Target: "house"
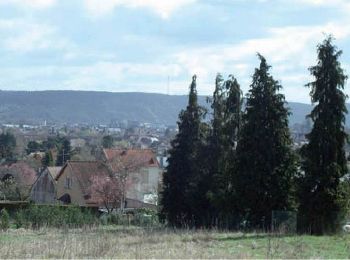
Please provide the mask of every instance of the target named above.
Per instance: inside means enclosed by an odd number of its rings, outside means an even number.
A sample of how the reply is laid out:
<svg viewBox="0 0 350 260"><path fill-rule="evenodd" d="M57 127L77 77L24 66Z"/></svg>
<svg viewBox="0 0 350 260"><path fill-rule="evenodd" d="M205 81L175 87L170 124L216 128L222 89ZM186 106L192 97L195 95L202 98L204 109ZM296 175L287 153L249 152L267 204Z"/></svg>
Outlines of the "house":
<svg viewBox="0 0 350 260"><path fill-rule="evenodd" d="M58 175L62 167L47 167L42 171L32 187L30 195L30 199L35 203L42 204L53 204L58 203L57 196L56 182L56 178Z"/></svg>
<svg viewBox="0 0 350 260"><path fill-rule="evenodd" d="M125 178L125 195L126 199L138 200L147 203L157 204L157 198L160 180L161 182L162 171L155 154L151 149L129 149L125 150L121 149L103 149L103 154L104 160L114 174Z"/></svg>
<svg viewBox="0 0 350 260"><path fill-rule="evenodd" d="M73 204L86 207L100 207L100 198L96 194L92 192L93 179L97 176L101 177L103 179L107 179L110 175L109 169L103 162L99 161L68 161L62 168L56 177L57 197L60 202L64 204Z"/></svg>

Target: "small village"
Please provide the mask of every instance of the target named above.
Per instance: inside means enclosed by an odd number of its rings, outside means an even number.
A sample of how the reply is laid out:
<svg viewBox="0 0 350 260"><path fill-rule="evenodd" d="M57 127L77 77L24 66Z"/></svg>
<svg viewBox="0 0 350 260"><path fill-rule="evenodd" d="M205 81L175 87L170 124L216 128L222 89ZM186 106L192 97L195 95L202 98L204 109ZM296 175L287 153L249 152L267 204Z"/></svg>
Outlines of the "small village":
<svg viewBox="0 0 350 260"><path fill-rule="evenodd" d="M0 259L350 259L350 0L102 0L0 0Z"/></svg>
<svg viewBox="0 0 350 260"><path fill-rule="evenodd" d="M167 151L170 147L171 138L176 134L177 127L167 127L160 125L142 124L138 122L130 121L109 126L103 125L88 127L79 125L58 127L43 125L37 126L4 124L2 133L11 133L16 141L16 145L11 148L11 156L4 158L0 170L0 192L1 196L0 205L23 205L31 203L39 205L75 205L80 207L93 209L100 213L113 211L131 212L135 209L146 208L156 211L158 203L158 195L162 179L162 175L167 162ZM49 148L41 145L49 140L60 139L65 140L67 146L54 145ZM112 188L113 194L108 194L107 188ZM12 192L14 185L17 195ZM118 184L113 182L108 180L117 180ZM50 162L44 160L51 157Z"/></svg>

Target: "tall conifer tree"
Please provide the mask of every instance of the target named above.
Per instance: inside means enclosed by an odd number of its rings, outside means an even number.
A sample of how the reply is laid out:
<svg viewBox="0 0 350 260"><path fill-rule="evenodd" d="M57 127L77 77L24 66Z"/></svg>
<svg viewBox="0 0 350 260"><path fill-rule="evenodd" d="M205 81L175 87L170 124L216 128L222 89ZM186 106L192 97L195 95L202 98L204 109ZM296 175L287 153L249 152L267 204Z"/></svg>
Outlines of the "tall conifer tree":
<svg viewBox="0 0 350 260"><path fill-rule="evenodd" d="M172 143L172 148L169 153L168 166L164 175L163 181L162 206L162 213L171 225L176 226L191 225L194 217L196 215L194 201L195 190L197 186L198 170L198 159L199 147L201 140L201 118L203 112L197 101L196 78L194 74L190 87L189 98L187 108L180 112L178 124L179 131Z"/></svg>
<svg viewBox="0 0 350 260"><path fill-rule="evenodd" d="M316 105L309 116L314 123L311 131L307 137L309 143L302 148L303 161L302 166L303 174L301 175L300 198L300 210L304 230L310 231L315 234L320 234L331 231L335 231L337 219L342 210L342 203L343 195L340 188L340 180L347 172L346 158L344 149L347 138L344 127L347 110L345 104L346 96L343 91L346 79L344 72L340 65L339 58L342 53L332 43L332 38L328 37L323 43L318 46L318 61L317 65L309 68L311 75L316 79L307 85L312 89L310 93L312 102Z"/></svg>
<svg viewBox="0 0 350 260"><path fill-rule="evenodd" d="M210 183L208 194L212 208L212 217L219 218L226 218L228 213L232 212L231 181L231 175L235 154L235 147L240 120L241 105L242 101L240 87L236 79L231 74L228 80L224 81L220 73L216 78L216 84L211 102L212 112L211 132L208 139L207 158L206 163L208 164L207 169L209 174L208 179Z"/></svg>
<svg viewBox="0 0 350 260"><path fill-rule="evenodd" d="M290 210L293 206L293 184L292 179L296 171L295 158L291 148L292 141L291 140L288 125L288 111L285 107L285 100L284 95L280 94L281 85L269 74L270 67L266 62L264 57L258 54L260 61L260 67L255 70L251 87L247 96L246 110L242 118L242 126L236 152L237 154L237 162L235 174L235 183L237 206L239 211L251 225L257 227L268 226L271 222L271 216L272 210Z"/></svg>

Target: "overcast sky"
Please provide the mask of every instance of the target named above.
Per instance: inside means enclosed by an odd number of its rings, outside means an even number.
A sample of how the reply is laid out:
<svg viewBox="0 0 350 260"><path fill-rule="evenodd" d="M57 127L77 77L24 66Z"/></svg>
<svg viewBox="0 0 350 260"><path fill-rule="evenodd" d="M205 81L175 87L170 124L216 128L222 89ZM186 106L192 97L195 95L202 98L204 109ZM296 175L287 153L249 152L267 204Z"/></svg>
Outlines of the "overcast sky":
<svg viewBox="0 0 350 260"><path fill-rule="evenodd" d="M288 101L309 102L309 91L304 85L311 80L307 68L316 63L316 45L324 39L326 34L334 34L336 46L343 50L342 65L350 74L350 0L0 0L0 90L53 90L62 89L124 92L135 91L177 94L187 94L192 74L198 74L198 94L212 94L216 72L220 72L226 77L233 73L238 79L245 93L248 89L254 69L258 65L257 52L265 56L272 68L272 75L283 84L283 91ZM350 94L350 83L345 91Z"/></svg>

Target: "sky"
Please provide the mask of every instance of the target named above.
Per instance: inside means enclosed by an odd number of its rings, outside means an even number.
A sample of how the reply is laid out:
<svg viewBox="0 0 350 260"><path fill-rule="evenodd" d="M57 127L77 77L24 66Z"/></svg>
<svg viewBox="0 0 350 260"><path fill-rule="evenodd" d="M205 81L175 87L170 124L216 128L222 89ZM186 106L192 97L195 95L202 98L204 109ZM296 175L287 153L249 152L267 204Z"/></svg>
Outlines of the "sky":
<svg viewBox="0 0 350 260"><path fill-rule="evenodd" d="M309 89L304 85L312 80L308 68L316 64L317 46L330 33L336 38L334 42L343 53L341 63L346 72L350 72L350 0L0 0L0 90L82 90L124 92L152 92L168 94L187 94L192 75L196 73L198 94L209 95L213 92L216 73L221 72L226 79L231 73L237 78L244 93L248 91L254 69L260 64L256 52L262 53L272 67L271 73L283 86L282 92L288 101L310 103ZM345 91L350 95L350 86L348 82Z"/></svg>

